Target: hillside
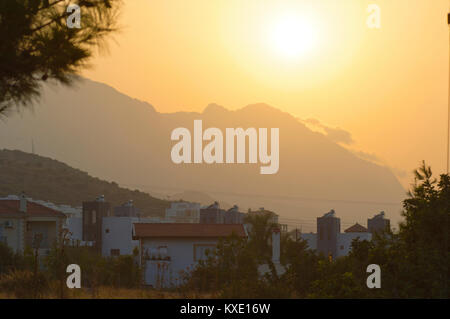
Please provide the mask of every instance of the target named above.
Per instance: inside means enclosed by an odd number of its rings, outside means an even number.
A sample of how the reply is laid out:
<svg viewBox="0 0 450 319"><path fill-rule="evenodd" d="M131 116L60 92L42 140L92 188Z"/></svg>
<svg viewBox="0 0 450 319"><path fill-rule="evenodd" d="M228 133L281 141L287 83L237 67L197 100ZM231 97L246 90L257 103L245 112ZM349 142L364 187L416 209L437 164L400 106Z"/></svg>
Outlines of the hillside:
<svg viewBox="0 0 450 319"><path fill-rule="evenodd" d="M165 207L168 207L168 202L152 197L146 193L136 190L131 190L119 187L116 182L109 182L93 177L82 171L55 160L19 151L0 150L0 197L12 194L18 194L23 191L30 197L36 199L47 200L57 204L67 204L73 206L81 206L82 202L94 199L100 195L105 195L106 200L110 202L113 207L121 204L131 199L145 216L163 216Z"/></svg>

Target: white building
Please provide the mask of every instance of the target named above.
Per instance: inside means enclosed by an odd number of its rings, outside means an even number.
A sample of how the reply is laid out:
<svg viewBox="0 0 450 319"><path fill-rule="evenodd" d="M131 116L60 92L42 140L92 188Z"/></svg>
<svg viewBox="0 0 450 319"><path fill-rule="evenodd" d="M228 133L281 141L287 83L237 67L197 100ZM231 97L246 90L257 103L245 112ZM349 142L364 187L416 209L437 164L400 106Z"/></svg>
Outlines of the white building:
<svg viewBox="0 0 450 319"><path fill-rule="evenodd" d="M315 233L304 233L306 234L301 234L301 238L307 241L308 245L308 249L315 250L317 250L317 234Z"/></svg>
<svg viewBox="0 0 450 319"><path fill-rule="evenodd" d="M361 225L357 223L356 224L348 228L342 233L338 234L337 253L337 257L344 256L348 255L351 249L352 241L357 238L361 241L365 240L369 241L372 239L372 235L366 228Z"/></svg>
<svg viewBox="0 0 450 319"><path fill-rule="evenodd" d="M142 223L134 223L134 239L139 240L140 254L140 261L141 265L144 269L144 284L157 288L179 286L183 280L183 273L188 272L194 268L199 260L207 258L208 252L212 252L216 248L219 238L227 237L234 233L241 237L247 237L244 227L239 224L215 224L175 223L158 224Z"/></svg>
<svg viewBox="0 0 450 319"><path fill-rule="evenodd" d="M163 219L156 217L145 218L133 217L122 217L110 216L102 218L101 251L103 256L131 255L138 242L132 239L132 231L133 223L139 222L142 223L163 223L168 222ZM83 240L83 221L82 217L69 217L66 222L65 227L70 233L69 237L73 245L88 246L92 246L93 242Z"/></svg>
<svg viewBox="0 0 450 319"><path fill-rule="evenodd" d="M201 206L199 203L195 203L182 201L172 202L170 207L166 209L165 213L165 217L166 221L173 223L199 223L200 219L200 210Z"/></svg>
<svg viewBox="0 0 450 319"><path fill-rule="evenodd" d="M140 221L135 217L104 217L102 220L102 256L132 255L134 248L138 246L138 241L132 239L132 235L133 223Z"/></svg>
<svg viewBox="0 0 450 319"><path fill-rule="evenodd" d="M280 228L276 228L272 230L272 237L271 241L272 249L272 263L276 273L278 277L282 275L286 272L286 268L280 263L281 249L280 251L281 237ZM272 271L271 265L267 264L262 264L258 266L258 274L263 278L266 274L270 274Z"/></svg>
<svg viewBox="0 0 450 319"><path fill-rule="evenodd" d="M335 246L336 256L334 257L339 257L348 255L351 250L352 241L357 238L361 241L365 240L370 241L372 238L372 234L364 227L357 223L352 226L348 228L342 233L337 233L336 236L336 248ZM308 245L308 249L317 250L318 244L318 238L317 233L305 233L301 234L301 238L307 241Z"/></svg>
<svg viewBox="0 0 450 319"><path fill-rule="evenodd" d="M59 240L59 235L66 216L58 211L28 200L24 194L20 196L9 196L0 200L0 241L7 245L17 253L21 253L28 247L39 248L39 255L43 256L49 252L53 244Z"/></svg>

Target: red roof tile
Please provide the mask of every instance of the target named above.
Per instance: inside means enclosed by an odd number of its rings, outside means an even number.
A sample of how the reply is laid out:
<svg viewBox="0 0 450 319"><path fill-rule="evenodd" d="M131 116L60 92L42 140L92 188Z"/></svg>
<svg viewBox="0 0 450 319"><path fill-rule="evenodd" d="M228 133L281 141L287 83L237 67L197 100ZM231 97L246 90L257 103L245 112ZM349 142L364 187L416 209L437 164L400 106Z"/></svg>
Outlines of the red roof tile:
<svg viewBox="0 0 450 319"><path fill-rule="evenodd" d="M358 232L368 232L368 230L363 226L357 223L352 226L346 229L344 232L348 233L353 232L351 233Z"/></svg>
<svg viewBox="0 0 450 319"><path fill-rule="evenodd" d="M243 225L239 224L208 224L186 223L135 223L134 226L135 231L134 238L147 237L204 237L209 238L226 237L234 233L240 237L246 237L246 234Z"/></svg>
<svg viewBox="0 0 450 319"><path fill-rule="evenodd" d="M37 203L29 201L27 201L27 208L26 213L19 211L20 205L20 200L0 200L0 215L8 215L20 217L22 216L33 217L58 217L63 218L66 216L61 212Z"/></svg>

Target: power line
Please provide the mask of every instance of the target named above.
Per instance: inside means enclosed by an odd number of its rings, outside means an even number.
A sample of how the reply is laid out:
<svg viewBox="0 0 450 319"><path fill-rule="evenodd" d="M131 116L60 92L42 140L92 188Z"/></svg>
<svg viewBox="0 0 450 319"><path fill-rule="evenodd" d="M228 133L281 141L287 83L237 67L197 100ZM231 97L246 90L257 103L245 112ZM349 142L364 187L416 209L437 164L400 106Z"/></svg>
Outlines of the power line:
<svg viewBox="0 0 450 319"><path fill-rule="evenodd" d="M238 197L247 197L266 198L288 200L301 200L305 201L328 202L334 202L352 204L363 204L393 206L397 206L401 204L400 202L389 202L371 201L349 200L336 199L324 198L317 198L297 196L277 195L257 194L239 193L227 192L223 191L205 190L189 190L191 191L200 192L208 194L217 194L230 195ZM137 187L163 189L167 190L180 191L186 191L185 189L177 187L164 187L154 185L136 184L123 184L123 186L128 187Z"/></svg>

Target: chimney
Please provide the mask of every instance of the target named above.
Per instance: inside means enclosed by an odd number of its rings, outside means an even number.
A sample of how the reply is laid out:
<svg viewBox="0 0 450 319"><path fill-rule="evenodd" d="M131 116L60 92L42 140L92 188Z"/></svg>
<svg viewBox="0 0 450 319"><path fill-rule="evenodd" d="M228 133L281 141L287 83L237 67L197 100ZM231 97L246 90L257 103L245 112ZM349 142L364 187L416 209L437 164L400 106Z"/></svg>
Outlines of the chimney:
<svg viewBox="0 0 450 319"><path fill-rule="evenodd" d="M19 197L20 204L19 205L19 210L22 212L26 213L27 211L27 200L24 192L22 192Z"/></svg>
<svg viewBox="0 0 450 319"><path fill-rule="evenodd" d="M274 228L272 232L272 262L276 264L279 263L280 263L280 229L278 228Z"/></svg>

